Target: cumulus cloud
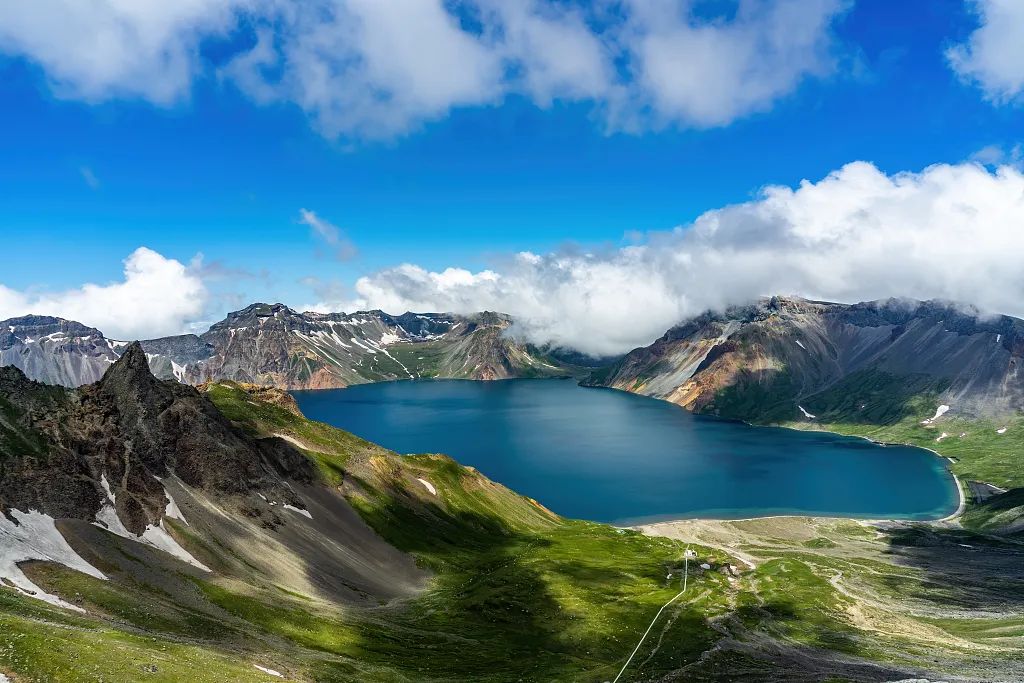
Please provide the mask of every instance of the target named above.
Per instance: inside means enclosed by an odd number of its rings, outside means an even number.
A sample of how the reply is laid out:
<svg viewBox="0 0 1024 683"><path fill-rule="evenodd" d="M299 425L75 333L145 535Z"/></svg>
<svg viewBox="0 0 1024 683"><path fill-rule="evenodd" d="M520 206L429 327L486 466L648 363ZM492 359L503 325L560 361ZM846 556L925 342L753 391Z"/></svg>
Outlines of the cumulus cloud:
<svg viewBox="0 0 1024 683"><path fill-rule="evenodd" d="M26 57L43 68L55 92L60 96L96 101L122 95L145 98L159 104L172 104L187 94L194 77L201 69L199 45L204 38L225 33L235 26L244 3L239 0L180 0L173 2L158 0L33 0L29 2L0 2L0 51Z"/></svg>
<svg viewBox="0 0 1024 683"><path fill-rule="evenodd" d="M766 108L779 97L794 90L799 81L807 76L824 75L834 67L829 56L829 25L848 5L838 0L778 0L774 2L740 2L731 21L697 22L684 8L659 0L632 0L632 19L625 28L625 49L633 57L636 86L626 95L642 97L655 123L663 125L681 121L701 126L723 125L749 112ZM625 117L636 116L632 107L625 107Z"/></svg>
<svg viewBox="0 0 1024 683"><path fill-rule="evenodd" d="M382 138L395 136L447 115L453 108L491 105L514 93L545 107L557 100L590 102L611 129L637 130L668 126L717 126L762 109L793 91L804 78L824 76L833 70L831 27L849 5L849 0L741 0L721 6L684 0L635 0L581 4L547 0L460 0L311 0L297 4L280 0L182 0L178 2L102 0L43 0L0 4L0 52L22 56L41 66L58 95L93 101L131 95L165 106L187 97L195 79L215 75L262 103L289 102L306 112L317 129L329 137ZM218 63L203 58L202 46L218 40Z"/></svg>
<svg viewBox="0 0 1024 683"><path fill-rule="evenodd" d="M969 0L968 4L978 16L979 26L964 43L953 46L945 53L950 65L958 75L966 81L976 83L990 100L1000 104L1019 101L1024 85L1024 4L1018 0Z"/></svg>
<svg viewBox="0 0 1024 683"><path fill-rule="evenodd" d="M98 328L112 338L131 340L179 333L203 312L208 293L199 275L177 260L167 258L149 248L139 247L124 262L124 276L122 281L103 285L85 284L78 288L59 292L18 291L0 284L0 319L29 314L51 315L78 321Z"/></svg>
<svg viewBox="0 0 1024 683"><path fill-rule="evenodd" d="M302 208L300 211L299 222L309 227L316 238L328 246L334 258L340 261L349 260L356 256L357 250L355 246L342 232L338 227L320 217L313 211Z"/></svg>
<svg viewBox="0 0 1024 683"><path fill-rule="evenodd" d="M407 310L469 312L487 309L508 312L518 320L518 332L532 341L570 347L594 355L616 354L651 342L671 326L692 315L776 293L850 302L896 296L949 299L974 304L988 311L1024 315L1024 273L1019 264L1024 249L1024 175L1011 165L990 169L974 163L935 165L917 173L887 175L869 163L854 161L817 182L804 181L797 187L766 186L755 200L707 212L690 225L648 235L642 243L603 253L519 254L499 268L474 273L457 267L434 273L409 263L356 280L352 299L324 303L319 307L348 310L379 308L396 314Z"/></svg>

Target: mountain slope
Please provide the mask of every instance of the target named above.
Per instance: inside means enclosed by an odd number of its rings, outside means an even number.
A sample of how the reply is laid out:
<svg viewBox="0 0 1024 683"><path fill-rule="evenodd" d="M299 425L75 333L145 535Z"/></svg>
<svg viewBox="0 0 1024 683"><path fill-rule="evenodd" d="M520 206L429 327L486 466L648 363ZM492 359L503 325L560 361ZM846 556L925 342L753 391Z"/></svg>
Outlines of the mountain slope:
<svg viewBox="0 0 1024 683"><path fill-rule="evenodd" d="M0 322L0 366L14 365L37 381L68 386L77 386L97 381L125 348L127 344L106 339L100 331L75 322L48 316L24 316Z"/></svg>
<svg viewBox="0 0 1024 683"><path fill-rule="evenodd" d="M230 315L198 338L209 347L209 355L196 359L184 356L178 348L160 353L184 368L183 377L192 382L223 379L264 384L285 388L331 388L376 381L429 377L496 379L517 376L565 375L566 369L533 348L519 343L506 334L512 320L506 316L490 313L467 316L407 313L396 317L376 311L347 314L300 314L282 305L256 304Z"/></svg>
<svg viewBox="0 0 1024 683"><path fill-rule="evenodd" d="M192 387L153 378L140 345L134 343L97 383L71 390L34 383L15 368L0 368L0 509L38 513L48 518L89 521L123 538L168 552L203 570L215 562L255 567L285 580L300 549L317 549L318 565L305 581L340 599L376 594L388 597L407 593L417 582L412 564L381 541L365 545L375 537L353 514L340 514L331 530L315 540L301 529L292 530L286 544L272 543L266 532L283 525L282 512L287 509L299 514L308 506L299 492L319 479L315 464L280 439L255 439L231 423L206 397ZM231 552L231 560L195 556L181 545L172 525L187 518L191 534L205 530ZM354 560L346 547L361 539L367 556ZM328 508L341 504L319 495L309 502ZM367 558L377 558L372 564L392 564L397 570L390 574L371 565ZM324 538L334 539L334 545L324 545Z"/></svg>
<svg viewBox="0 0 1024 683"><path fill-rule="evenodd" d="M650 346L634 350L617 364L593 373L584 383L621 389L672 401L692 411L758 423L837 432L889 443L903 443L929 448L949 458L950 470L966 481L968 502L975 504L964 518L964 525L1018 534L1024 514L1020 501L1024 483L1021 455L1024 444L1024 321L1006 316L981 316L975 311L944 303L889 300L848 305L775 297L750 306L731 309L722 314L707 313L672 329ZM975 491L1010 489L1009 493L982 501Z"/></svg>
<svg viewBox="0 0 1024 683"><path fill-rule="evenodd" d="M271 680L270 668L296 680L507 680L518 675L537 681L606 677L621 657L617 629L640 630L651 609L668 599L675 589L660 578L682 555L681 544L632 535L628 543L611 527L566 520L441 455L401 457L334 428L304 420L287 393L225 381L197 389L150 376L141 346L132 344L99 382L76 390L40 385L13 368L3 368L0 396L0 670L21 680L196 680ZM687 652L709 645L715 632L698 620L678 629ZM721 601L720 578L709 583L708 605ZM666 655L647 664L663 672L671 661ZM577 652L602 652L581 662Z"/></svg>
<svg viewBox="0 0 1024 683"><path fill-rule="evenodd" d="M513 321L503 314L483 313L470 316L407 313L396 317L377 311L343 314L299 313L280 304L254 304L217 323L201 335L183 335L142 341L152 371L159 377L194 384L212 380L232 380L290 389L338 388L368 382L426 377L477 379L562 376L575 372L573 367L532 346L518 341L508 333ZM76 387L97 380L128 344L108 340L97 330L57 318L32 316L0 322L8 331L0 340L0 365L15 365L34 380Z"/></svg>
<svg viewBox="0 0 1024 683"><path fill-rule="evenodd" d="M699 527L733 535L711 545L759 558L748 566L711 547L561 517L439 454L401 456L301 415L290 395L280 390L225 381L194 388L150 376L142 348L133 344L98 383L72 390L33 383L12 367L0 373L0 673L14 681L150 680L155 681L591 681L613 679L656 614L663 616L625 674L631 680L825 680L876 681L918 678L1018 680L1019 676L1020 550L964 531L948 538L919 525L865 527L849 520L812 520L805 531L782 519ZM942 565L942 557L986 552L983 576L976 561ZM918 586L938 587L927 599L914 594Z"/></svg>
<svg viewBox="0 0 1024 683"><path fill-rule="evenodd" d="M677 326L649 347L634 350L616 365L592 375L588 383L627 390L668 400L693 410L753 421L777 421L801 417L800 403L831 389L844 396L843 386L874 385L885 395L897 392L910 396L930 392L954 414L976 417L1013 416L1024 407L1024 376L1018 372L1024 355L1024 321L1004 316L989 319L940 303L891 300L848 305L775 297L751 306L731 309L722 314L707 314ZM876 407L867 402L844 408L849 415L870 414Z"/></svg>

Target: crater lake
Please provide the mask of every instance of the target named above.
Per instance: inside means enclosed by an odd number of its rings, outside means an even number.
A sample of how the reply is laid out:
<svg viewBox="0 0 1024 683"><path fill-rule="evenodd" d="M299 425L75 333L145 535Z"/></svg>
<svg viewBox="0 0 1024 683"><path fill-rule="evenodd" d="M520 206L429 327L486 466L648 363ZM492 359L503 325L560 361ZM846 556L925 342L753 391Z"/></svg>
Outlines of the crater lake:
<svg viewBox="0 0 1024 683"><path fill-rule="evenodd" d="M572 380L520 379L499 381L417 380L358 385L346 389L293 392L301 409L309 417L344 429L400 453L444 453L564 516L621 524L699 517L735 518L790 514L898 519L935 519L954 512L960 499L956 486L942 459L921 448L876 444L860 438L751 425L690 413L674 404L614 390L580 387Z"/></svg>

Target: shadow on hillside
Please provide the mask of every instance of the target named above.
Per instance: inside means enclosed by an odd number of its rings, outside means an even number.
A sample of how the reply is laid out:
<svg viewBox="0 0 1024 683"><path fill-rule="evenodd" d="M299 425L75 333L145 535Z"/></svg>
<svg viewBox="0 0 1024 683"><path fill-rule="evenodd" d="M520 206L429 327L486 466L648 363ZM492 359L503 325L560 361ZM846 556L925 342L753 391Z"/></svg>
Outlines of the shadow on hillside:
<svg viewBox="0 0 1024 683"><path fill-rule="evenodd" d="M921 570L924 576L915 580L888 574L884 580L893 591L909 598L944 608L1003 612L1024 610L1024 545L959 529L946 529L923 525L901 525L881 530L890 545L887 552L896 563Z"/></svg>
<svg viewBox="0 0 1024 683"><path fill-rule="evenodd" d="M499 517L468 510L453 511L398 490L360 509L360 514L388 543L414 556L435 575L428 592L409 603L384 608L384 612L368 613L358 627L364 660L421 677L470 680L487 679L528 680L550 678L553 668L563 667L593 648L587 643L569 645L563 634L572 627L572 617L564 613L550 592L547 583L523 555L551 545L550 541L534 534L510 528ZM349 664L325 665L324 678L345 673ZM559 568L571 574L572 567Z"/></svg>
<svg viewBox="0 0 1024 683"><path fill-rule="evenodd" d="M733 613L744 625L769 633L785 632L787 628L791 626L797 629L803 634L801 640L810 646L840 652L851 655L857 655L860 651L860 645L852 632L832 629L822 624L808 620L792 601L775 599L760 605L744 605L737 608Z"/></svg>
<svg viewBox="0 0 1024 683"><path fill-rule="evenodd" d="M934 378L923 374L895 375L876 370L864 370L852 373L827 389L803 399L806 408L817 415L819 421L825 423L842 423L858 425L882 426L894 424L920 413L919 405L923 396L938 395L948 386L948 381Z"/></svg>

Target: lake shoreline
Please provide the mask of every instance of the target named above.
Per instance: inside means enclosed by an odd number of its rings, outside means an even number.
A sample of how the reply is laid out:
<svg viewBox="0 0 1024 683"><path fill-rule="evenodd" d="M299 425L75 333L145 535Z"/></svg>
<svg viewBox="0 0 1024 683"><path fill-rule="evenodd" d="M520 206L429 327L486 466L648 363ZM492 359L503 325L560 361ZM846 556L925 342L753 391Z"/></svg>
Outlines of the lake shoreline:
<svg viewBox="0 0 1024 683"><path fill-rule="evenodd" d="M339 391L292 392L304 413L402 453L427 451L453 454L459 462L476 467L492 479L536 499L567 518L588 519L620 527L694 519L729 520L783 517L831 517L864 521L883 520L929 523L956 517L964 491L948 468L935 466L931 456L912 446L880 443L869 438L820 430L820 436L794 434L810 430L791 427L753 432L749 427L766 426L690 412L671 402L625 391L583 392L576 382L532 382L528 379L517 382L482 382L471 380L427 380L372 383ZM562 488L567 481L578 481L582 492L567 495ZM606 491L612 499L604 501L584 491ZM957 496L950 496L949 484L957 487ZM878 449L885 446L897 449L890 454ZM837 445L836 460L827 457ZM682 454L685 462L671 465ZM486 433L487 448L479 440ZM860 454L869 445L873 452Z"/></svg>
<svg viewBox="0 0 1024 683"><path fill-rule="evenodd" d="M792 517L801 518L848 519L870 522L906 522L931 523L954 522L962 516L966 508L966 498L961 481L949 466L949 458L929 447L911 444L880 441L867 436L856 434L846 434L822 428L805 429L781 424L757 424L744 420L697 413L664 398L639 394L614 387L598 385L593 386L580 383L582 388L603 388L634 395L640 395L673 405L693 415L708 417L735 422L756 428L774 428L791 430L797 432L818 432L837 436L861 439L882 447L902 447L917 448L931 453L943 461L944 470L951 476L958 495L958 505L953 512L940 518L923 520L913 520L898 518L879 518L806 514L766 515L743 518L709 517L690 517L651 523L656 524L682 522L696 520L719 521L741 521ZM639 526L651 526L649 524L623 526L622 528L635 528Z"/></svg>
<svg viewBox="0 0 1024 683"><path fill-rule="evenodd" d="M943 461L944 469L952 478L958 494L958 506L951 514L932 520L915 520L924 523L952 522L959 518L964 512L966 508L966 498L962 484L959 478L949 466L949 459L930 447L913 444L900 443L880 441L866 436L854 434L845 434L825 429L803 429L781 425L776 426L785 429L791 429L798 432L818 432L861 439L865 440L873 444L885 447L905 447L916 448L927 451ZM882 519L876 521L908 521L896 519ZM745 423L754 426L773 426L771 425L755 425L751 423Z"/></svg>

